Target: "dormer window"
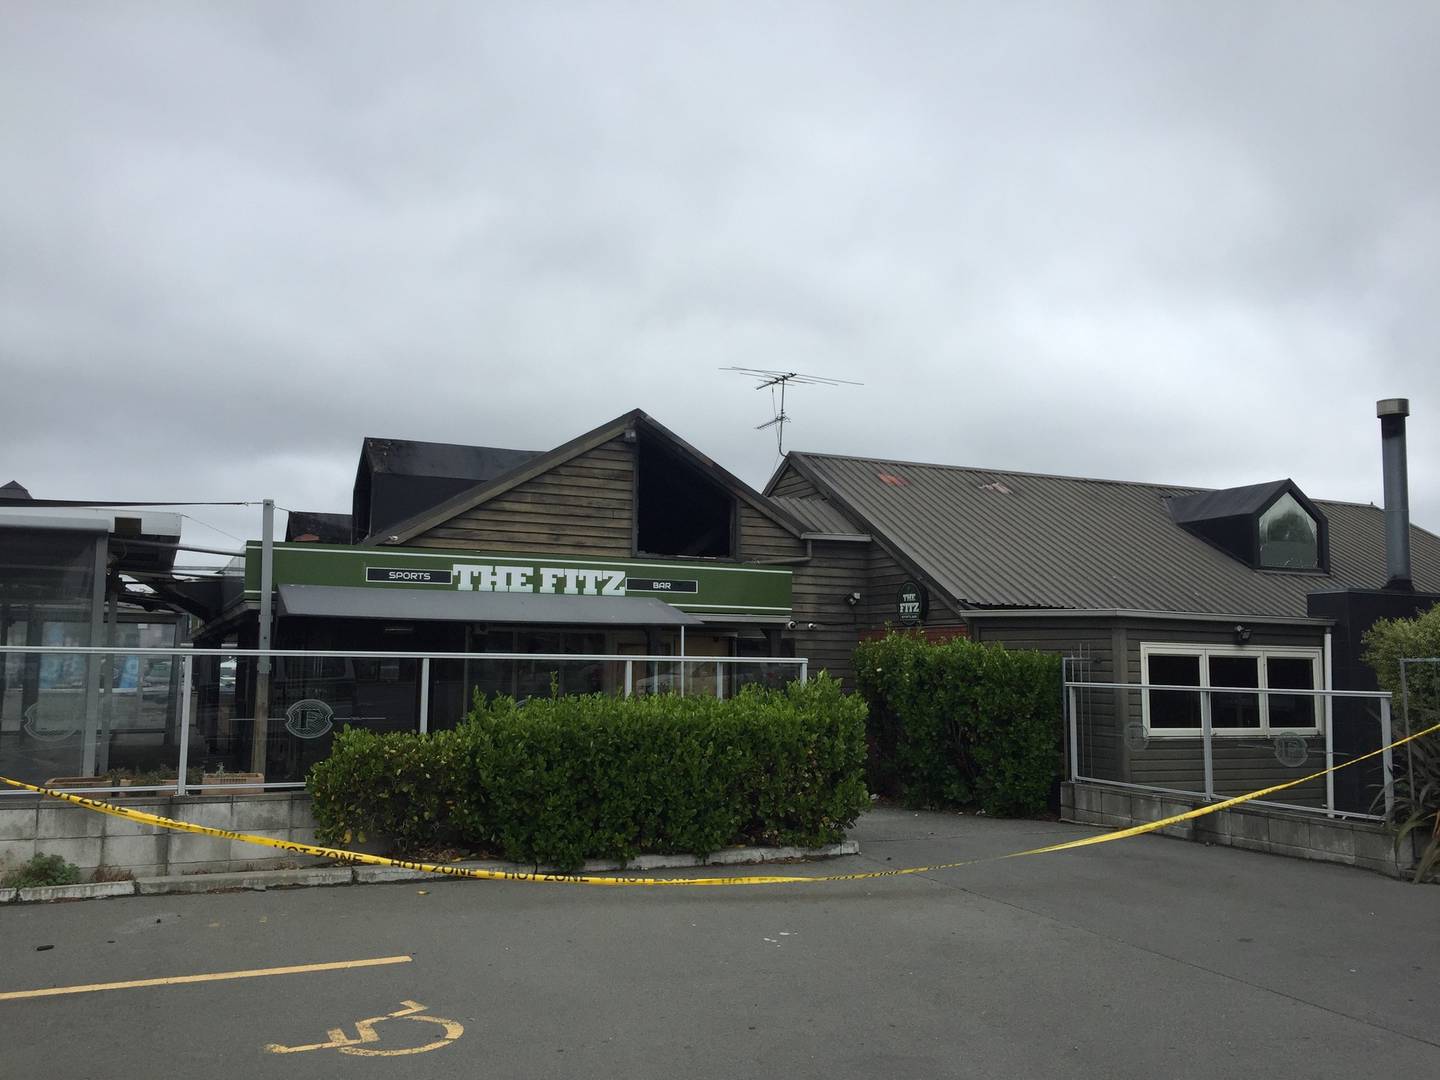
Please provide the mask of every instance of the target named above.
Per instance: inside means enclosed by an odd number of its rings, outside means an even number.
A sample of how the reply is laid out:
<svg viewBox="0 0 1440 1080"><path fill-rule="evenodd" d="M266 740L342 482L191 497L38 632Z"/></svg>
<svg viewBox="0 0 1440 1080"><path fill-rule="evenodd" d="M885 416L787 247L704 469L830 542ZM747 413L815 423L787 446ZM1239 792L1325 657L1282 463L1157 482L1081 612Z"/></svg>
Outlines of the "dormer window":
<svg viewBox="0 0 1440 1080"><path fill-rule="evenodd" d="M1323 571L1328 569L1328 526L1325 516L1289 479L1268 483L1174 497L1167 504L1174 522L1223 552L1257 569L1284 571Z"/></svg>
<svg viewBox="0 0 1440 1080"><path fill-rule="evenodd" d="M1286 491L1261 515L1259 521L1259 546L1260 566L1267 568L1296 569L1316 569L1320 567L1320 531L1316 522L1290 493Z"/></svg>

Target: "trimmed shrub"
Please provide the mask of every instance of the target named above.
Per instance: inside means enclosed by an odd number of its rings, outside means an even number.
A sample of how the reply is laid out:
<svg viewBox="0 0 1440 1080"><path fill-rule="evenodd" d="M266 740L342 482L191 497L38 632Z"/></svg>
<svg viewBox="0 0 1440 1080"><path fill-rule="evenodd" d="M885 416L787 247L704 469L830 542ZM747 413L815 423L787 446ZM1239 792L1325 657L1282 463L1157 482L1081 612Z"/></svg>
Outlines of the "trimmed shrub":
<svg viewBox="0 0 1440 1080"><path fill-rule="evenodd" d="M1408 719L1402 706L1400 659L1440 657L1440 605L1413 619L1378 619L1363 636L1364 659L1375 672L1379 686L1395 696L1395 733L1405 736L1440 722L1440 664L1412 664L1407 671ZM1398 851L1412 832L1422 837L1422 850L1414 875L1416 882L1440 872L1440 733L1410 743L1400 753L1406 754L1405 764L1395 770L1393 824Z"/></svg>
<svg viewBox="0 0 1440 1080"><path fill-rule="evenodd" d="M825 675L780 691L751 686L729 701L664 695L625 699L596 695L531 699L521 707L508 697L476 702L468 720L450 732L379 734L347 728L337 736L331 756L313 766L307 779L322 844L338 845L376 835L390 837L401 851L454 846L498 852L507 859L572 869L589 857L627 861L644 852L708 854L734 843L818 845L839 840L869 802L864 780L864 704Z"/></svg>
<svg viewBox="0 0 1440 1080"><path fill-rule="evenodd" d="M1050 654L1012 650L959 638L943 644L930 644L917 634L893 633L880 640L862 643L853 655L857 686L868 703L872 775L877 785L916 807L973 807L995 815L1026 815L1045 811L1061 767L1061 659Z"/></svg>
<svg viewBox="0 0 1440 1080"><path fill-rule="evenodd" d="M1399 661L1403 658L1425 658L1440 657L1440 604L1413 618L1379 619L1363 634L1364 659L1375 673L1380 686L1394 695L1398 704L1401 694ZM1412 694L1419 690L1426 700L1436 695L1434 665L1417 665L1410 668Z"/></svg>

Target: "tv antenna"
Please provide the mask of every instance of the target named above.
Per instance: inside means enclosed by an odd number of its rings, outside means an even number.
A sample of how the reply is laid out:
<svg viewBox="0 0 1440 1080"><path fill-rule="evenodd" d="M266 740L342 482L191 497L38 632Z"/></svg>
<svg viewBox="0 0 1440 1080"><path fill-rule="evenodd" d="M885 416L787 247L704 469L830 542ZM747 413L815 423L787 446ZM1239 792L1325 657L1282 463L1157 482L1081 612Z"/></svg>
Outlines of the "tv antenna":
<svg viewBox="0 0 1440 1080"><path fill-rule="evenodd" d="M775 427L777 442L777 456L783 454L783 437L784 425L792 419L785 410L786 389L789 384L828 386L853 385L864 385L858 382L793 372L735 367L727 367L720 370L735 372L750 378L759 380L755 388L759 390L770 388L775 414L771 420L756 426L755 431ZM778 399L774 389L779 386Z"/></svg>

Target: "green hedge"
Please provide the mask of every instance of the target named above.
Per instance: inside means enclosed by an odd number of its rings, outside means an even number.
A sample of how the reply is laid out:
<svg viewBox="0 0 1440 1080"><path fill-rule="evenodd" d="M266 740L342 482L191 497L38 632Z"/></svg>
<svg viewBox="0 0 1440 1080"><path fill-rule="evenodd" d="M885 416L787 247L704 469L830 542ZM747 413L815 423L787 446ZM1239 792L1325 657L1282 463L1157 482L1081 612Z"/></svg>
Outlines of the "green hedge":
<svg viewBox="0 0 1440 1080"><path fill-rule="evenodd" d="M1403 701L1399 661L1403 658L1440 658L1440 605L1410 619L1380 619L1363 635L1364 658L1375 672L1379 686L1395 695L1394 712L1396 734L1410 734L1440 722L1440 664L1413 664L1407 670L1408 721ZM1416 882L1440 871L1440 735L1431 735L1407 745L1400 753L1402 765L1396 770L1392 823L1395 827L1397 850L1409 834L1429 835L1414 874Z"/></svg>
<svg viewBox="0 0 1440 1080"><path fill-rule="evenodd" d="M963 639L932 645L916 634L892 633L883 639L860 644L853 657L857 686L869 704L869 730L874 784L918 807L974 807L996 815L1030 815L1045 810L1061 767L1061 659L1057 656L982 644Z"/></svg>
<svg viewBox="0 0 1440 1080"><path fill-rule="evenodd" d="M864 780L865 704L823 675L781 691L750 687L729 701L664 695L623 699L596 695L532 699L522 707L506 697L476 704L468 720L454 730L425 735L345 729L336 739L331 757L315 765L307 776L321 842L331 846L375 836L390 837L403 852L456 846L491 851L513 860L573 870L587 858L628 860L643 852L708 854L734 843L817 845L837 841L869 802Z"/></svg>

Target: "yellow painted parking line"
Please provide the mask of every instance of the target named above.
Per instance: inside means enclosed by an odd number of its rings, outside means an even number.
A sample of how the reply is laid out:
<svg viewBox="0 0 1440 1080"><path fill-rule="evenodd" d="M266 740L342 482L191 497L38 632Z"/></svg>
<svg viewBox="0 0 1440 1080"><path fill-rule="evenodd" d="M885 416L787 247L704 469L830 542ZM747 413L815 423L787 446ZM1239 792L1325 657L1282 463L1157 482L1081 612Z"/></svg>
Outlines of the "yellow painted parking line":
<svg viewBox="0 0 1440 1080"><path fill-rule="evenodd" d="M413 962L412 957L405 955L376 958L180 976L6 992L0 993L0 1001L26 999L136 988L190 984L230 980L364 968Z"/></svg>

